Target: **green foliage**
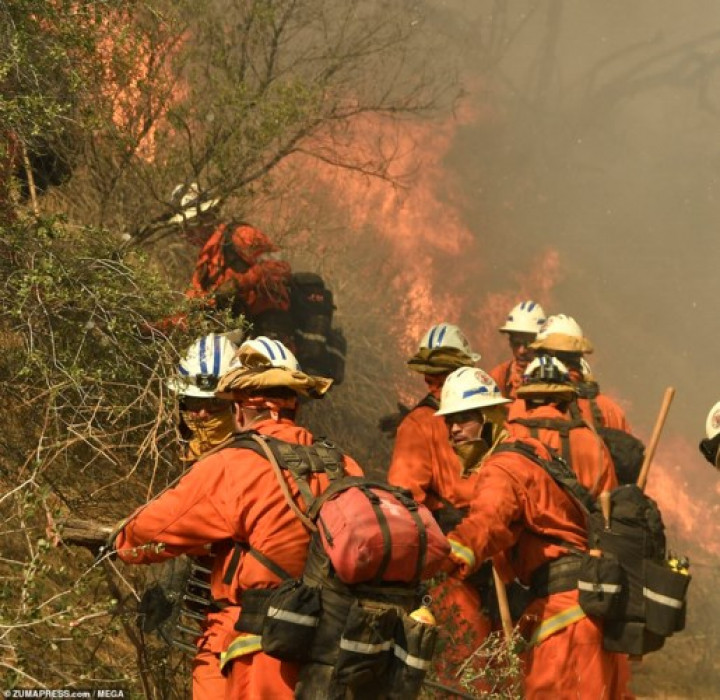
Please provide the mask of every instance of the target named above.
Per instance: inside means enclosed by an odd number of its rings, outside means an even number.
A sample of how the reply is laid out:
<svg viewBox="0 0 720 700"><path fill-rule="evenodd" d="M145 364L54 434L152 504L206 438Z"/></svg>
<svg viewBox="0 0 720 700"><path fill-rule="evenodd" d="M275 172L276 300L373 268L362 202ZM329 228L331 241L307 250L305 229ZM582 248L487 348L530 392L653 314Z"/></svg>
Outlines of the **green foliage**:
<svg viewBox="0 0 720 700"><path fill-rule="evenodd" d="M0 573L0 624L4 642L0 663L13 683L55 683L72 679L124 679L138 661L127 640L138 639L134 631L134 593L124 578L117 585L108 564L94 566L84 553L56 546L57 521L67 516L115 522L180 473L173 416L174 398L167 395L165 380L173 373L178 354L198 335L223 328L221 319L209 319L166 286L143 255L117 252L117 239L102 230L71 227L51 219L18 224L0 229L0 308L0 390L5 398L0 412L3 428L0 438L0 521L4 534ZM183 313L185 324L166 321ZM143 683L150 683L153 675L146 667ZM127 637L116 636L119 625L126 629ZM38 645L47 646L47 654L37 655ZM134 683L139 681L137 671L130 672Z"/></svg>

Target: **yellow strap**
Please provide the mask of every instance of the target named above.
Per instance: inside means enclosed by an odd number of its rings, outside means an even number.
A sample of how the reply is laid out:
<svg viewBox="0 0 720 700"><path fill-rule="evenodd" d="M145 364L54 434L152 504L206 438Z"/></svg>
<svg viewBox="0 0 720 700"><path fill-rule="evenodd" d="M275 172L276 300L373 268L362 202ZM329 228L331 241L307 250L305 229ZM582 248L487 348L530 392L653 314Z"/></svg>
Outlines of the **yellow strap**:
<svg viewBox="0 0 720 700"><path fill-rule="evenodd" d="M451 546L451 553L457 558L463 561L471 570L474 568L476 560L472 549L452 539L448 539Z"/></svg>
<svg viewBox="0 0 720 700"><path fill-rule="evenodd" d="M577 622L587 616L579 605L576 605L542 621L530 639L530 645L537 645L541 643L548 637Z"/></svg>
<svg viewBox="0 0 720 700"><path fill-rule="evenodd" d="M221 653L220 658L220 666L221 670L233 659L239 657L255 653L262 650L261 641L261 636L246 633L242 633L232 641L226 651Z"/></svg>

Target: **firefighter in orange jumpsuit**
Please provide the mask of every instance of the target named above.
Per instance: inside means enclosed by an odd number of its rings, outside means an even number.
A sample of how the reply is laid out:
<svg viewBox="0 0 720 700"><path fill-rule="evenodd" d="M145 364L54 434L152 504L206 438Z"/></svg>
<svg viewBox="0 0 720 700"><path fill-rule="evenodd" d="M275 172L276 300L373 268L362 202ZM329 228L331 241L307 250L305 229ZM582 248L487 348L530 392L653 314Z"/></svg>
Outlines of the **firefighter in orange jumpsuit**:
<svg viewBox="0 0 720 700"><path fill-rule="evenodd" d="M212 333L196 340L179 362L177 376L168 382L168 388L179 396L179 431L184 443L182 460L189 467L206 453L231 437L235 427L230 400L215 397L215 389L221 376L232 367L237 348L226 335ZM209 629L200 629L196 639L187 639L187 645L194 644L197 650L192 662L192 690L194 698L208 698L225 697L226 679L220 669L218 654L211 650L213 646ZM193 577L202 580L208 576L206 572L212 565L211 557L201 556L193 562ZM181 648L187 648L183 639Z"/></svg>
<svg viewBox="0 0 720 700"><path fill-rule="evenodd" d="M460 367L471 366L480 359L480 355L473 353L466 338L457 326L441 323L430 328L421 341L417 352L407 363L412 370L423 374L429 394L405 416L398 428L395 445L387 478L389 483L409 489L416 500L430 508L445 532L451 529L467 511L472 493L473 471L463 472L462 466L450 443L447 428L443 420L435 416L443 383L450 372ZM449 685L456 683L455 670L490 633L490 623L482 612L480 596L473 586L457 580L448 580L430 591L434 601L433 607L439 625L445 629L449 626L454 628L453 640L444 650L436 670L443 683Z"/></svg>
<svg viewBox="0 0 720 700"><path fill-rule="evenodd" d="M452 576L463 578L471 574L486 558L492 558L504 580L509 581L515 576L532 590L535 596L526 609L519 626L531 644L524 654L524 696L528 698L590 699L619 697L617 658L602 649L602 622L586 616L579 606L576 584L566 584L566 575L576 560L567 546L582 550L586 549L587 539L584 511L533 458L549 459L550 454L543 444L531 437L521 441L506 438L503 414L493 402L501 395L491 377L479 369L463 368L450 375L444 386L439 414L448 421L453 441L476 451L481 464L469 515L448 537L453 548L448 569Z"/></svg>
<svg viewBox="0 0 720 700"><path fill-rule="evenodd" d="M578 391L577 403L583 418L590 425L596 428L605 427L631 432L631 428L621 407L607 395L600 393L598 384L593 377L584 356L593 352L593 347L589 340L585 337L581 328L573 318L560 314L548 318L531 346L537 355L548 354L556 357L568 367L570 376Z"/></svg>
<svg viewBox="0 0 720 700"><path fill-rule="evenodd" d="M292 698L298 670L297 665L270 658L260 651L260 636L235 633L244 589L276 587L281 579L257 558L241 552L244 545L257 550L293 576L302 572L310 536L288 505L268 461L253 452L228 444L197 462L175 486L135 512L124 525L116 539L117 553L125 563L140 564L162 561L186 553L197 553L208 548L214 553L210 592L217 611L209 614L205 634L208 650L217 655L229 651L223 662L230 674L225 693L226 698ZM299 395L319 398L328 390L331 381L301 373L291 352L277 341L272 341L273 358L254 349L257 339L244 344L238 353L241 366L226 373L218 385L217 396L232 399L237 430L251 430L297 444L311 444L313 435L293 422ZM324 475L311 476L311 488L318 495L327 483ZM346 458L347 473L360 474L361 470L353 460ZM289 483L293 496L297 498L297 485Z"/></svg>
<svg viewBox="0 0 720 700"><path fill-rule="evenodd" d="M467 479L463 479L457 457L452 449L444 421L435 417L444 380L455 369L465 366L472 366L480 359L480 355L472 352L466 338L457 326L442 323L432 327L421 340L417 353L408 361L408 366L414 371L423 374L429 393L407 414L399 425L388 475L388 483L406 488L411 491L415 500L426 505L436 513L444 508L462 508L467 506L472 492L472 487Z"/></svg>
<svg viewBox="0 0 720 700"><path fill-rule="evenodd" d="M510 418L507 424L510 435L517 438L534 437L561 455L576 474L578 480L596 499L602 491L609 491L618 485L613 462L609 451L602 439L580 419L572 420L567 408L576 400L577 392L572 383L567 369L556 357L542 356L530 363L524 375L524 383L518 390L516 400L525 404L522 417Z"/></svg>
<svg viewBox="0 0 720 700"><path fill-rule="evenodd" d="M546 320L545 313L540 305L536 302L530 300L519 303L511 310L499 332L507 335L512 354L512 358L496 366L489 373L504 396L508 398L514 399L518 388L522 383L523 374L528 364L534 358L534 353L530 346L535 339L540 328Z"/></svg>

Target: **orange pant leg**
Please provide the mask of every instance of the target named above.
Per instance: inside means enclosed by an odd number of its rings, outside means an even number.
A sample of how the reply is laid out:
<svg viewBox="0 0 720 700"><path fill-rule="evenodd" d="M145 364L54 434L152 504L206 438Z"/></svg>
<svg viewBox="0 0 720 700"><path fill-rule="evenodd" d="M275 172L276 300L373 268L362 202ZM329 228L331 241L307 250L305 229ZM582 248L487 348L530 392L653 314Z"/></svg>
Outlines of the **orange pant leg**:
<svg viewBox="0 0 720 700"><path fill-rule="evenodd" d="M485 640L490 633L491 627L489 620L482 612L479 593L470 585L452 577L442 582L429 591L433 600L431 607L440 630L439 640L434 662L434 669L439 682L445 685L461 689L456 674L462 665ZM487 690L485 684L479 681L474 684L478 691Z"/></svg>
<svg viewBox="0 0 720 700"><path fill-rule="evenodd" d="M217 700L225 697L226 679L220 671L218 655L205 649L200 649L194 658L192 664L192 694L193 700Z"/></svg>
<svg viewBox="0 0 720 700"><path fill-rule="evenodd" d="M278 660L263 653L259 652L254 654L238 657L231 662L224 700L292 700L298 677L299 668L297 664Z"/></svg>
<svg viewBox="0 0 720 700"><path fill-rule="evenodd" d="M621 700L635 700L635 697L630 687L631 675L631 668L629 659L626 654L613 654L616 658L618 673L618 686Z"/></svg>
<svg viewBox="0 0 720 700"><path fill-rule="evenodd" d="M602 626L598 621L584 618L549 637L538 646L530 649L525 655L525 699L530 700L617 700L621 697L618 685L618 671L617 656L602 649Z"/></svg>

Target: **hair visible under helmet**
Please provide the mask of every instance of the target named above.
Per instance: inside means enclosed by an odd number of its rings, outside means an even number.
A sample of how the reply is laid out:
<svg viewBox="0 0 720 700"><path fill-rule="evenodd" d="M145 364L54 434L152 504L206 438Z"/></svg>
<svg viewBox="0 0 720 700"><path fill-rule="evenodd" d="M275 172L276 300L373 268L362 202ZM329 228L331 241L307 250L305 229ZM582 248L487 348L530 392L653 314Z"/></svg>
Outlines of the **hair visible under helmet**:
<svg viewBox="0 0 720 700"><path fill-rule="evenodd" d="M481 355L472 351L466 337L457 326L443 322L431 327L423 337L415 354L407 362L409 368L417 372L430 375L447 373L459 368L472 366L481 359Z"/></svg>

